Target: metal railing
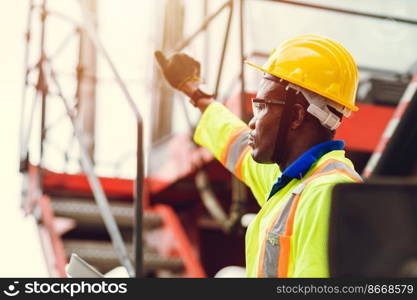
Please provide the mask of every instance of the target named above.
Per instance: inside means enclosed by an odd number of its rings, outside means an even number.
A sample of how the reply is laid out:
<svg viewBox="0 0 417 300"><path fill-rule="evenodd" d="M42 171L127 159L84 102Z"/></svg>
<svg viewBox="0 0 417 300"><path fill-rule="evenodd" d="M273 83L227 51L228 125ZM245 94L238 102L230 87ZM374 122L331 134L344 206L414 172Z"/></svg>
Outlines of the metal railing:
<svg viewBox="0 0 417 300"><path fill-rule="evenodd" d="M240 59L240 72L239 77L241 101L241 117L244 121L249 122L245 104L246 98L245 87L244 64L245 59L244 50L244 0L228 0L211 14L205 18L193 33L182 41L170 51L170 54L181 51L191 44L198 35L206 31L211 23L219 16L221 12L227 9L228 13L225 33L224 34L223 43L217 73L214 93L214 98L218 97L219 90L230 33L233 14L235 7L235 1L238 2L238 15ZM229 214L226 213L214 193L209 182L209 178L204 168L200 168L195 177L195 184L199 192L201 200L209 213L213 218L221 227L224 232L229 233L237 229L247 201L247 191L245 185L236 178L232 176L232 204ZM194 126L189 115L184 101L179 101L190 129L193 130ZM196 159L199 165L203 166L203 158L198 155ZM193 144L196 149L198 145Z"/></svg>
<svg viewBox="0 0 417 300"><path fill-rule="evenodd" d="M100 54L102 54L105 60L110 67L112 72L115 77L118 84L124 94L127 101L136 120L137 126L137 171L135 185L135 199L134 203L135 217L134 243L135 261L135 271L129 272L130 276L143 277L143 239L142 235L143 215L143 190L144 168L143 141L143 119L121 76L99 38L92 23L87 10L84 6L82 0L78 0L82 9L84 21L84 28Z"/></svg>
<svg viewBox="0 0 417 300"><path fill-rule="evenodd" d="M417 20L410 19L397 17L389 15L378 14L362 12L361 11L346 9L339 8L326 5L321 5L304 2L288 0L261 0L263 1L267 1L290 5L303 7L316 9L330 11L342 14L354 15L356 16L367 17L376 19L391 20L396 22L408 24L413 25L417 25ZM261 1L257 0L255 1Z"/></svg>
<svg viewBox="0 0 417 300"><path fill-rule="evenodd" d="M48 84L53 83L56 90L56 94L63 102L67 115L71 121L75 137L80 147L80 162L88 180L101 215L112 242L113 246L121 264L125 267L130 277L143 277L143 246L142 241L143 205L142 201L143 197L144 160L143 149L143 119L121 76L102 43L94 27L89 14L82 0L79 1L83 17L84 24L79 24L71 18L61 13L51 11L46 8L48 1L44 0L40 6L35 6L31 0L28 17L28 28L26 34L25 67L25 77L22 104L24 110L26 103L26 88L31 85L28 81L29 73L34 70L38 70L38 81L35 86L36 90L35 101L40 95L42 99L41 117L40 166L42 166L43 146L45 139L46 129L45 125L46 101L49 91ZM120 231L110 210L109 202L98 178L94 172L93 163L83 139L82 132L76 120L75 107L64 95L53 67L51 59L46 56L45 49L45 39L46 19L50 15L63 19L73 25L76 33L86 32L98 51L109 66L133 113L137 124L137 171L135 184L134 199L135 212L134 253L135 263L133 264L129 256ZM28 57L31 34L30 28L34 9L40 9L41 42L40 47L40 59L34 67L28 67ZM29 164L29 141L37 101L32 106L28 126L24 127L24 111L22 109L21 121L20 172L27 172ZM62 44L57 48L61 52ZM64 42L68 41L67 37Z"/></svg>

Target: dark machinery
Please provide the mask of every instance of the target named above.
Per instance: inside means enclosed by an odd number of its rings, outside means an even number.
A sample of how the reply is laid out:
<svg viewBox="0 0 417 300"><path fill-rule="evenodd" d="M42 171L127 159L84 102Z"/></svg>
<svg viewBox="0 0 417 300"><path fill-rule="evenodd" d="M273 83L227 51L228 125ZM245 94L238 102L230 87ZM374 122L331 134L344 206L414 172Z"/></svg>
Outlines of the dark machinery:
<svg viewBox="0 0 417 300"><path fill-rule="evenodd" d="M339 277L355 276L368 277L417 277L417 182L416 178L417 172L417 124L415 117L417 110L417 82L415 76L407 89L393 118L389 124L399 124L394 127L392 135L384 134L381 141L385 148L374 154L375 161L372 165L373 169L368 181L362 184L341 184L334 187L333 194L329 241L330 272L332 276Z"/></svg>

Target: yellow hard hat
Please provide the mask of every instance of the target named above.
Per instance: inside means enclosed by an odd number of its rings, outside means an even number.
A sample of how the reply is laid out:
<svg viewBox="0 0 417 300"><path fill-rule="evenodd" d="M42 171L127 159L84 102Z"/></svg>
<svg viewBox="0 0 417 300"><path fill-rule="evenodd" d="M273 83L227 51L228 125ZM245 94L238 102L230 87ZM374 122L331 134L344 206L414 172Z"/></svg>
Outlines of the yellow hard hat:
<svg viewBox="0 0 417 300"><path fill-rule="evenodd" d="M261 67L251 62L247 61L246 63L258 69L282 79L305 88L346 107L352 111L356 111L359 109L355 104L356 93L358 82L358 72L356 64L350 53L340 44L329 38L316 35L301 35L288 40L284 42L277 48L273 50L266 63Z"/></svg>

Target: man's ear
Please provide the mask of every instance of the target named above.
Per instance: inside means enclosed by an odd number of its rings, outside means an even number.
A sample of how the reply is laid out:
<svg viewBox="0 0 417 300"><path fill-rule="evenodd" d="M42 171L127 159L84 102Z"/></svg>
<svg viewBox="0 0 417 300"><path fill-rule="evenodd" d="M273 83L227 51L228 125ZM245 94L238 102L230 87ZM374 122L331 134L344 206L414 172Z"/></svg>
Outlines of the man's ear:
<svg viewBox="0 0 417 300"><path fill-rule="evenodd" d="M301 126L305 119L306 115L306 111L304 107L300 104L297 103L293 105L292 110L292 120L290 124L290 129L294 129L293 130L297 129Z"/></svg>

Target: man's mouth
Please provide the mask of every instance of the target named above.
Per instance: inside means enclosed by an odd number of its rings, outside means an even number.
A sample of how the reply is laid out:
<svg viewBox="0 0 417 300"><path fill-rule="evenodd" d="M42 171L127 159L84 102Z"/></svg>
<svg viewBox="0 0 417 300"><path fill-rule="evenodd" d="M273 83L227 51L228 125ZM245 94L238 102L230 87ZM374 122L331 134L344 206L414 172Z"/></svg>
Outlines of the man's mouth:
<svg viewBox="0 0 417 300"><path fill-rule="evenodd" d="M249 134L248 139L248 145L253 148L255 145L255 139L253 135L251 134Z"/></svg>

